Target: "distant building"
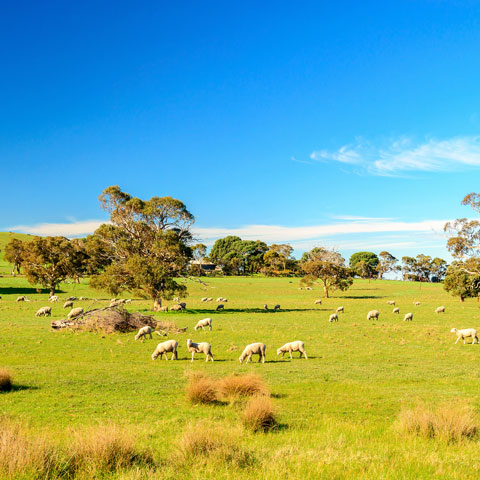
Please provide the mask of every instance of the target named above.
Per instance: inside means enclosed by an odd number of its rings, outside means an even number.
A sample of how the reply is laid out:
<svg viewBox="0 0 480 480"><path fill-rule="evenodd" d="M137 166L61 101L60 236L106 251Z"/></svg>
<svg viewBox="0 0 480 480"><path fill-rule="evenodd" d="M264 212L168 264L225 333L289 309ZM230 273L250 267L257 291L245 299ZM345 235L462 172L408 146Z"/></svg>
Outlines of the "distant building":
<svg viewBox="0 0 480 480"><path fill-rule="evenodd" d="M195 260L190 262L190 265L198 265L203 271L208 272L218 271L222 271L222 267L215 265L217 264L205 262Z"/></svg>

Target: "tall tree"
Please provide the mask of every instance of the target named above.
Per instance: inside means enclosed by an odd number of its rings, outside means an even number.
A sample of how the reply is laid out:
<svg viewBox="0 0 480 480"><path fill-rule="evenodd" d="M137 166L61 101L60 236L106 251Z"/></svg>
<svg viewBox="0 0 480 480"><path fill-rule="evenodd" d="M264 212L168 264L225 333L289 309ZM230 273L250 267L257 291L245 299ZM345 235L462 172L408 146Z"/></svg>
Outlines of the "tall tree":
<svg viewBox="0 0 480 480"><path fill-rule="evenodd" d="M20 275L20 269L22 261L24 254L24 242L18 239L14 238L5 246L4 255L4 259L8 262L12 264L11 273L14 277L16 273Z"/></svg>
<svg viewBox="0 0 480 480"><path fill-rule="evenodd" d="M376 254L372 252L363 251L354 253L350 258L350 267L354 270L356 274L363 278L375 278L377 270L376 269L379 262L379 258Z"/></svg>
<svg viewBox="0 0 480 480"><path fill-rule="evenodd" d="M384 275L390 272L395 272L400 270L400 268L397 264L398 260L392 255L388 251L383 251L379 253L379 261L376 268L378 273L378 279L382 279Z"/></svg>
<svg viewBox="0 0 480 480"><path fill-rule="evenodd" d="M338 252L320 247L316 247L309 252L302 255L301 266L302 270L306 276L302 279L302 283L307 284L311 284L316 281L320 281L323 287L325 297L329 298L329 292L336 289L347 290L353 283L353 274L352 270L346 267L344 258Z"/></svg>
<svg viewBox="0 0 480 480"><path fill-rule="evenodd" d="M153 197L147 201L134 197L124 192L116 185L105 189L99 198L103 209L110 214L110 224L103 224L95 233L95 242L97 250L104 252L98 257L105 259L105 266L102 272L92 277L91 285L97 288L105 289L113 293L125 290L134 291L154 301L154 310L160 309L163 299L170 299L176 294L186 294L186 286L176 280L186 274L188 263L192 256L190 245L192 238L190 230L194 218L182 201L169 197Z"/></svg>
<svg viewBox="0 0 480 480"><path fill-rule="evenodd" d="M480 271L480 259L469 259L470 265L465 265L463 261L455 261L448 267L444 282L444 289L453 295L459 297L462 302L469 297L478 297L480 293L480 275L475 275L468 273L468 269L474 269Z"/></svg>

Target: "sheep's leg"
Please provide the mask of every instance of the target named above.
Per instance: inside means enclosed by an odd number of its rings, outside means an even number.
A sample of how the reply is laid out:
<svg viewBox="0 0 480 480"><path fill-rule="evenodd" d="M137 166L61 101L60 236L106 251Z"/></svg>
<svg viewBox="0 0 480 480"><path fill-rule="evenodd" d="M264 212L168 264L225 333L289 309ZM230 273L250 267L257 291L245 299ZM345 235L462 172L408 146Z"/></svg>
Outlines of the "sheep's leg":
<svg viewBox="0 0 480 480"><path fill-rule="evenodd" d="M265 357L262 353L259 358L259 364L261 359L262 364L263 363L265 363Z"/></svg>
<svg viewBox="0 0 480 480"><path fill-rule="evenodd" d="M303 354L306 360L307 358L308 360L308 357L305 350L304 349Z"/></svg>
<svg viewBox="0 0 480 480"><path fill-rule="evenodd" d="M463 338L464 346L466 343L465 337L461 337Z"/></svg>
<svg viewBox="0 0 480 480"><path fill-rule="evenodd" d="M252 354L248 354L250 355L247 355L247 359L246 364L248 364L250 360L251 362L252 358Z"/></svg>
<svg viewBox="0 0 480 480"><path fill-rule="evenodd" d="M153 339L153 336L151 331L149 334L150 335L150 339Z"/></svg>
<svg viewBox="0 0 480 480"><path fill-rule="evenodd" d="M194 352L192 352L191 358L192 356L191 361L192 363L194 360Z"/></svg>
<svg viewBox="0 0 480 480"><path fill-rule="evenodd" d="M455 344L457 344L457 343L460 339L462 337L458 336L456 341Z"/></svg>
<svg viewBox="0 0 480 480"><path fill-rule="evenodd" d="M209 328L211 332L212 330L212 326L210 323Z"/></svg>
<svg viewBox="0 0 480 480"><path fill-rule="evenodd" d="M292 355L292 351L290 350L289 352L291 360L293 359Z"/></svg>

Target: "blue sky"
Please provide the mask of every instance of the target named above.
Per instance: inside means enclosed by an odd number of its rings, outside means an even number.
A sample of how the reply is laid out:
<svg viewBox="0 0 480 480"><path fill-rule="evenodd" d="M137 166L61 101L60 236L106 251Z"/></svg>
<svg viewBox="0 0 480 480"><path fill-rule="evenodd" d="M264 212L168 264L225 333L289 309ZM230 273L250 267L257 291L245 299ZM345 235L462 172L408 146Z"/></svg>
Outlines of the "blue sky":
<svg viewBox="0 0 480 480"><path fill-rule="evenodd" d="M130 193L143 198L171 195L184 201L196 217L196 234L208 243L231 233L268 242L291 242L297 254L318 244L336 247L347 257L357 250L390 251L397 256L424 253L448 258L441 227L446 220L474 214L460 203L465 194L479 190L480 146L480 2L402 0L398 1L276 2L72 2L11 2L3 5L0 17L0 163L2 175L0 229L43 234L84 235L105 219L96 198L106 186L117 184Z"/></svg>

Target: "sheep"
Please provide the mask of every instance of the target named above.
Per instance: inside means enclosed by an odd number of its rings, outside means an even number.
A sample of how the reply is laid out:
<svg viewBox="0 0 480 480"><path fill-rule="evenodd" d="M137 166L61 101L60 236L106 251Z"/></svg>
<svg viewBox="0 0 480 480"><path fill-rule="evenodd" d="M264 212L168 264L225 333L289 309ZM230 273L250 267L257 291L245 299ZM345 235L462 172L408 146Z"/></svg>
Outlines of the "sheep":
<svg viewBox="0 0 480 480"><path fill-rule="evenodd" d="M125 302L125 304L130 304L132 301L132 299L126 299Z"/></svg>
<svg viewBox="0 0 480 480"><path fill-rule="evenodd" d="M435 311L436 314L440 313L444 313L445 311L445 307L443 306L439 306Z"/></svg>
<svg viewBox="0 0 480 480"><path fill-rule="evenodd" d="M51 314L52 308L48 306L40 308L36 313L35 316L39 317L40 316L51 316Z"/></svg>
<svg viewBox="0 0 480 480"><path fill-rule="evenodd" d="M201 302L207 302L208 301L208 297L203 297L202 299L201 297Z"/></svg>
<svg viewBox="0 0 480 480"><path fill-rule="evenodd" d="M379 311L375 310L371 310L373 311L369 311L367 315L367 320L374 319L378 320L380 315Z"/></svg>
<svg viewBox="0 0 480 480"><path fill-rule="evenodd" d="M344 312L344 308L343 306L339 306L336 311L338 313L342 312L343 314Z"/></svg>
<svg viewBox="0 0 480 480"><path fill-rule="evenodd" d="M259 362L265 363L265 359L266 345L262 343L254 343L246 346L244 350L239 358L239 362L242 363L247 358L246 364L247 363L252 361L252 355L257 354L259 355Z"/></svg>
<svg viewBox="0 0 480 480"><path fill-rule="evenodd" d="M191 340L192 339L187 339L187 346L188 350L192 353L192 358L191 360L193 363L194 359L194 354L197 353L204 353L206 357L206 362L208 362L210 356L212 363L214 359L211 349L211 345L210 344L206 342L196 343Z"/></svg>
<svg viewBox="0 0 480 480"><path fill-rule="evenodd" d="M205 331L205 327L208 326L211 332L212 328L212 319L210 318L204 318L206 319L199 320L195 327L194 328L195 331L201 328Z"/></svg>
<svg viewBox="0 0 480 480"><path fill-rule="evenodd" d="M268 311L268 306L269 305L265 304L264 303L263 308L265 311Z"/></svg>
<svg viewBox="0 0 480 480"><path fill-rule="evenodd" d="M338 315L335 313L334 313L329 316L329 322L339 321L338 320Z"/></svg>
<svg viewBox="0 0 480 480"><path fill-rule="evenodd" d="M83 296L79 297L80 302L81 301L85 301L89 299L88 298Z"/></svg>
<svg viewBox="0 0 480 480"><path fill-rule="evenodd" d="M169 310L169 307L167 306L163 306L159 308L159 311L166 312L170 311Z"/></svg>
<svg viewBox="0 0 480 480"><path fill-rule="evenodd" d="M216 308L216 311L220 311L221 309L223 311L225 307L224 306L223 304L219 304Z"/></svg>
<svg viewBox="0 0 480 480"><path fill-rule="evenodd" d="M184 309L179 305L174 305L170 307L170 310L173 311L181 311Z"/></svg>
<svg viewBox="0 0 480 480"><path fill-rule="evenodd" d="M186 308L186 303L184 302L180 302L182 303L178 303L178 304L182 309L183 310L187 309Z"/></svg>
<svg viewBox="0 0 480 480"><path fill-rule="evenodd" d="M139 330L135 337L135 340L138 340L140 337L142 340L142 342L147 335L149 335L151 340L153 338L152 333L156 333L160 336L166 336L166 333L161 333L157 331L153 331L152 327L147 325L139 329Z"/></svg>
<svg viewBox="0 0 480 480"><path fill-rule="evenodd" d="M120 300L111 300L109 307L116 307L126 302L122 299L118 299Z"/></svg>
<svg viewBox="0 0 480 480"><path fill-rule="evenodd" d="M477 330L472 328L468 329L463 329L459 330L456 328L452 328L449 332L454 333L457 335L457 339L455 343L455 344L460 340L458 339L462 338L465 345L465 338L471 337L472 339L472 345L475 344L475 339L479 344L479 339L477 334Z"/></svg>
<svg viewBox="0 0 480 480"><path fill-rule="evenodd" d="M180 301L180 298L179 297L175 297L174 296L173 301L178 302Z"/></svg>
<svg viewBox="0 0 480 480"><path fill-rule="evenodd" d="M177 349L178 347L178 342L175 340L168 340L158 344L152 356L152 360L156 360L158 356L163 357L165 354L165 360L168 360L167 353L172 352L171 360L178 359Z"/></svg>
<svg viewBox="0 0 480 480"><path fill-rule="evenodd" d="M312 287L308 287L310 286L306 287L305 286L305 290L312 290Z"/></svg>
<svg viewBox="0 0 480 480"><path fill-rule="evenodd" d="M73 296L69 297L65 300L69 301L73 301L77 300L77 297Z"/></svg>
<svg viewBox="0 0 480 480"><path fill-rule="evenodd" d="M276 311L280 310L280 305L278 304L274 306L274 311Z"/></svg>
<svg viewBox="0 0 480 480"><path fill-rule="evenodd" d="M421 304L421 303L417 301L418 302L414 302L415 307L416 306L420 306Z"/></svg>
<svg viewBox="0 0 480 480"><path fill-rule="evenodd" d="M223 302L228 303L228 298L223 297Z"/></svg>
<svg viewBox="0 0 480 480"><path fill-rule="evenodd" d="M392 300L385 302L389 305L395 306L395 302L396 304L395 300Z"/></svg>
<svg viewBox="0 0 480 480"><path fill-rule="evenodd" d="M413 313L410 312L410 313L405 314L403 321L412 321L413 319Z"/></svg>
<svg viewBox="0 0 480 480"><path fill-rule="evenodd" d="M212 302L213 300L213 298L212 297L208 297L207 300L207 302Z"/></svg>
<svg viewBox="0 0 480 480"><path fill-rule="evenodd" d="M22 302L22 301L26 302L31 301L25 296L19 296L18 298L17 296L16 302Z"/></svg>
<svg viewBox="0 0 480 480"><path fill-rule="evenodd" d="M284 356L284 354L288 352L290 355L291 360L292 358L292 352L294 352L299 351L300 355L299 358L301 358L303 353L305 359L309 359L305 350L304 342L300 341L295 341L287 343L278 349L277 350L277 355L281 355L282 360Z"/></svg>
<svg viewBox="0 0 480 480"><path fill-rule="evenodd" d="M322 304L322 300L320 299L316 299L318 300L315 300L314 304L317 305L318 304Z"/></svg>
<svg viewBox="0 0 480 480"><path fill-rule="evenodd" d="M80 315L84 313L84 309L82 307L79 307L72 309L67 316L67 320L68 318L69 320Z"/></svg>
<svg viewBox="0 0 480 480"><path fill-rule="evenodd" d="M397 307L393 309L392 313L394 314L398 314L400 313L400 309L401 308Z"/></svg>
<svg viewBox="0 0 480 480"><path fill-rule="evenodd" d="M223 301L223 297L218 297L216 300L216 302L222 302Z"/></svg>
<svg viewBox="0 0 480 480"><path fill-rule="evenodd" d="M48 300L49 302L54 303L58 301L58 297L57 295L53 295L48 298Z"/></svg>
<svg viewBox="0 0 480 480"><path fill-rule="evenodd" d="M63 308L66 308L73 307L74 302L72 301L66 301L63 306Z"/></svg>

